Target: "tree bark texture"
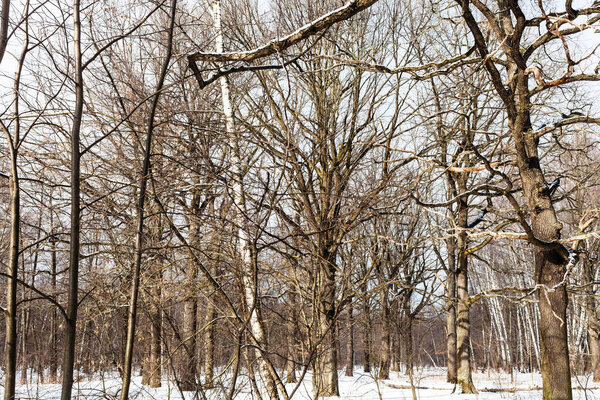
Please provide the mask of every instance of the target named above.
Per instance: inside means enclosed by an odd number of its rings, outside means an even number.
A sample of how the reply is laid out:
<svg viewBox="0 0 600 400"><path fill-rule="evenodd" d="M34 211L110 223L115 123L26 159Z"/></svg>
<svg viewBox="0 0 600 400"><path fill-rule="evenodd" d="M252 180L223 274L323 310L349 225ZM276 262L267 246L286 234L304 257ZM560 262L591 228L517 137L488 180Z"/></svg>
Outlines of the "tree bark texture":
<svg viewBox="0 0 600 400"><path fill-rule="evenodd" d="M271 400L279 399L277 379L274 370L263 352L267 348L265 330L261 314L261 304L258 292L258 268L255 250L252 245L247 218L246 196L243 181L243 169L239 139L234 120L233 103L229 82L227 76L221 76L220 81L222 102L228 143L231 153L232 196L237 210L234 219L237 227L242 267L243 294L248 313L250 335L255 344L255 352L258 371L266 391ZM215 0L213 4L213 16L216 34L216 50L219 54L224 52L224 37L221 24L221 0ZM283 396L287 397L284 386L280 384Z"/></svg>
<svg viewBox="0 0 600 400"><path fill-rule="evenodd" d="M80 0L74 0L73 11L74 43L73 42L74 57L75 109L71 132L71 183L70 236L68 282L68 295L63 348L62 383L61 400L71 400L75 358L75 349L77 326L78 296L80 249L80 222L81 218L80 195L80 160L81 156L80 147L80 135L83 113L84 97L83 74L81 42Z"/></svg>
<svg viewBox="0 0 600 400"><path fill-rule="evenodd" d="M354 362L354 329L353 306L353 300L350 296L347 312L347 332L346 359L346 365L345 376L353 376Z"/></svg>
<svg viewBox="0 0 600 400"><path fill-rule="evenodd" d="M339 396L339 391L337 371L337 341L335 325L336 319L336 307L335 303L336 295L336 284L335 280L336 270L334 262L335 258L335 254L330 253L324 248L327 246L321 246L322 252L319 257L321 261L319 264L319 277L317 315L318 324L317 331L317 343L320 343L320 348L316 355L314 363L313 380L313 393L315 397Z"/></svg>
<svg viewBox="0 0 600 400"><path fill-rule="evenodd" d="M379 353L380 362L378 376L379 379L389 379L391 346L391 330L392 326L391 321L391 312L388 297L388 285L384 285L380 292L381 316L381 341Z"/></svg>

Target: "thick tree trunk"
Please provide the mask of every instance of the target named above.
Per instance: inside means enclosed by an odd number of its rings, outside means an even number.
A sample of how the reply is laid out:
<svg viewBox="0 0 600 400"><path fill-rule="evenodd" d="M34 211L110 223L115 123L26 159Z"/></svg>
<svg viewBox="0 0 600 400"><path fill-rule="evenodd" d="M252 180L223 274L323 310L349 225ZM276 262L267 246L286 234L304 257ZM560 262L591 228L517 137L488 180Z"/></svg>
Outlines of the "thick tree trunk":
<svg viewBox="0 0 600 400"><path fill-rule="evenodd" d="M536 139L530 133L532 129L530 115L531 104L528 86L528 76L524 71L518 70L513 81L515 108L509 115L509 123L515 144L518 166L523 188L523 193L527 201L531 222L530 238L534 247L536 285L541 285L538 293L540 313L540 325L541 365L543 385L543 398L549 400L572 400L571 374L568 347L567 324L567 310L568 300L565 276L567 264L576 262L570 256L565 247L557 243L562 227L556 216L550 193L541 169Z"/></svg>
<svg viewBox="0 0 600 400"><path fill-rule="evenodd" d="M549 400L572 400L571 378L567 334L567 308L568 300L564 278L571 257L565 247L558 243L562 224L558 221L552 201L552 193L546 182L541 168L538 148L540 139L533 132L531 121L531 93L528 87L531 68L527 64L527 56L519 50L522 45L524 16L516 1L496 16L503 29L496 39L502 41L507 58L504 64L508 72L506 79L498 70L498 65L491 59L486 38L470 9L470 1L459 1L465 22L470 30L493 85L504 105L512 138L523 194L527 202L530 221L526 221L521 206L511 194L513 183L507 176L504 180L508 186L503 193L514 207L534 249L536 284L539 288L540 325L541 365L543 385L543 398ZM473 3L488 16L492 14L482 2ZM506 29L514 32L512 38ZM508 82L508 88L505 83L505 78Z"/></svg>
<svg viewBox="0 0 600 400"><path fill-rule="evenodd" d="M149 385L150 383L150 373L149 369L150 361L150 356L149 347L147 353L142 361L141 372L142 379L141 380L141 384L144 385ZM150 334L147 335L150 337Z"/></svg>
<svg viewBox="0 0 600 400"><path fill-rule="evenodd" d="M346 318L347 325L347 331L346 356L346 365L345 376L353 376L354 362L354 330L353 307L353 299L350 297L347 312L347 320Z"/></svg>
<svg viewBox="0 0 600 400"><path fill-rule="evenodd" d="M567 307L568 299L566 289L566 284L561 284L565 273L565 264L562 262L564 255L559 254L554 250L547 250L535 249L536 268L538 272L537 277L537 284L542 285L538 294L540 313L540 328L543 388L543 400L572 399L571 377L568 347L567 324Z"/></svg>
<svg viewBox="0 0 600 400"><path fill-rule="evenodd" d="M318 314L317 343L320 343L320 348L315 357L313 375L313 393L315 398L331 396L339 396L339 391L337 369L337 357L336 316L335 297L336 299L335 264L335 254L332 254L327 251L328 246L321 246L322 250L319 258L321 261L319 274L320 274L318 290L319 294L317 309Z"/></svg>

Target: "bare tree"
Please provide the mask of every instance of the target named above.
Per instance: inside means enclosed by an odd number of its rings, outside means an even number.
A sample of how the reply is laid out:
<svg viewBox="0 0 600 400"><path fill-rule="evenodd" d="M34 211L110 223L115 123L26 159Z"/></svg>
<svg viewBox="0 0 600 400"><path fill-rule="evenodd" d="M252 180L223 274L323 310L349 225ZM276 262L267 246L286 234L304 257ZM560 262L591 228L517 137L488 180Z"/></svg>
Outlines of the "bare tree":
<svg viewBox="0 0 600 400"><path fill-rule="evenodd" d="M457 0L462 16L470 32L491 82L502 103L507 117L524 196L528 207L524 211L514 198L509 197L517 212L528 239L534 247L536 279L538 287L540 311L540 333L542 352L542 370L544 399L572 399L571 380L566 318L568 300L564 276L573 266L576 256L560 243L562 224L558 221L552 199L553 192L546 180L543 166L540 159L539 146L541 136L561 126L585 122L593 122L591 118L570 115L553 126L539 132L534 129L532 123L533 104L532 97L543 91L575 82L596 79L594 75L583 73L576 74L574 68L577 63L573 60L565 37L581 32L579 28L565 28L565 24L570 23L580 14L589 16L586 26L600 18L597 9L573 10L570 0L565 3L565 10L551 15L546 12L543 5L539 3L538 17L528 18L520 5L515 2L499 1L489 5L479 1ZM535 55L557 42L561 42L566 72L555 80L547 81L539 67L532 65ZM481 13L489 27L489 31L480 24L471 10L471 4ZM547 29L545 33L531 37L533 30L544 23ZM508 194L513 187L513 182L507 178L504 194ZM492 59L498 50L502 55L502 65ZM535 89L529 87L530 75L538 85ZM486 38L488 32L493 37Z"/></svg>

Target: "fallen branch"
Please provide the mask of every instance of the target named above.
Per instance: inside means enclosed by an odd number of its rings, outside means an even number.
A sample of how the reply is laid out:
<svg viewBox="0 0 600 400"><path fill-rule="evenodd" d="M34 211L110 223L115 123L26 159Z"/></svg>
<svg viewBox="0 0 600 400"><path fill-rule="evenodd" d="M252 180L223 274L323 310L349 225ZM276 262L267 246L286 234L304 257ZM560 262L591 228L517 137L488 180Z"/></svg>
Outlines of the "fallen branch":
<svg viewBox="0 0 600 400"><path fill-rule="evenodd" d="M190 62L195 61L229 62L227 61L248 62L253 61L282 51L294 45L327 29L337 23L348 19L375 4L379 0L351 0L341 7L334 10L303 26L292 33L280 39L274 40L266 44L254 49L245 51L216 53L206 52L198 52L191 55L188 58Z"/></svg>
<svg viewBox="0 0 600 400"><path fill-rule="evenodd" d="M500 393L514 393L522 391L537 391L542 390L542 387L536 386L531 387L519 388L518 387L504 388L489 388L477 389L481 392ZM383 381L384 385L391 388L398 389L413 389L409 384L400 384L387 382ZM447 388L443 388L427 386L415 386L414 389L427 390L447 390Z"/></svg>

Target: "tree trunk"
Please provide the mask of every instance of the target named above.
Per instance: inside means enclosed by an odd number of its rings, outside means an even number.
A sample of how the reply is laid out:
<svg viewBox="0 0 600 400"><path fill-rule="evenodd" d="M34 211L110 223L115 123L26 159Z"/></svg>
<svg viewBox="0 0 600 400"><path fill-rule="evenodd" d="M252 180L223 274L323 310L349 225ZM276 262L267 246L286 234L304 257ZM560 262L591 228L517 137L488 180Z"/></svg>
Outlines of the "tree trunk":
<svg viewBox="0 0 600 400"><path fill-rule="evenodd" d="M336 328L335 324L336 320L335 294L336 290L335 274L336 270L334 262L336 254L332 254L327 250L328 246L320 246L322 251L320 255L318 295L317 314L317 319L318 323L317 330L317 343L320 343L320 348L315 357L313 375L313 393L315 398L331 396L339 396L339 392L337 370L337 347Z"/></svg>
<svg viewBox="0 0 600 400"><path fill-rule="evenodd" d="M161 91L163 87L171 58L174 25L176 9L176 0L172 0L170 10L170 21L168 34L166 54L162 63L159 78L157 82L150 112L148 119L145 144L144 149L144 157L142 169L139 196L136 209L137 213L136 228L135 251L135 256L128 314L127 327L127 336L124 360L124 372L120 400L127 400L129 396L129 389L131 381L131 375L137 315L137 301L139 292L140 276L143 252L144 236L144 208L146 197L147 184L150 172L153 134L155 117Z"/></svg>
<svg viewBox="0 0 600 400"><path fill-rule="evenodd" d="M288 292L289 297L290 317L288 321L287 350L287 360L286 383L297 383L296 372L296 361L299 330L298 327L298 314L297 309L298 305L296 301L296 294L292 287Z"/></svg>
<svg viewBox="0 0 600 400"><path fill-rule="evenodd" d="M57 309L53 304L51 314L50 341L49 374L47 383L56 383L58 380L58 353L57 355L58 347L58 330ZM52 248L51 253L51 280L52 296L54 300L58 300L57 291L57 262L56 239L53 235L51 239Z"/></svg>
<svg viewBox="0 0 600 400"><path fill-rule="evenodd" d="M187 298L184 304L183 329L183 344L182 371L180 387L182 391L193 391L197 390L197 384L196 380L197 370L197 354L196 343L197 321L197 306L196 297L193 289L189 289ZM195 267L190 265L192 272L188 273L188 283L193 286L196 280Z"/></svg>
<svg viewBox="0 0 600 400"><path fill-rule="evenodd" d="M574 263L565 247L558 242L562 225L558 220L552 202L552 193L546 182L541 168L538 148L540 139L534 135L531 120L531 111L533 107L530 96L528 57L519 50L523 39L523 30L519 22L515 23L514 15L519 15L517 21L525 21L518 3L514 2L497 16L499 23L515 32L511 38L504 27L496 40L502 41L504 47L511 47L504 51L507 58L503 63L508 72L506 79L499 73L498 65L491 59L486 38L470 9L469 0L459 1L465 22L470 30L493 85L505 108L512 140L523 193L527 203L530 222L527 221L520 205L510 192L513 188L512 181L507 177L503 178L507 186L503 192L518 214L520 222L534 248L535 274L539 300L540 320L541 369L543 384L543 399L548 400L572 400L571 378L567 332L567 298L565 273L570 262ZM473 3L487 15L493 14L482 2Z"/></svg>
<svg viewBox="0 0 600 400"><path fill-rule="evenodd" d="M391 368L390 366L391 371L399 373L401 370L401 358L402 354L401 343L398 323L395 321L392 336L392 347L391 364Z"/></svg>
<svg viewBox="0 0 600 400"><path fill-rule="evenodd" d="M9 16L10 4L10 0L2 0L1 12L0 17L0 63L2 60L7 46L8 38Z"/></svg>
<svg viewBox="0 0 600 400"><path fill-rule="evenodd" d="M266 358L264 351L267 347L266 342L266 336L261 313L261 304L258 292L258 268L256 250L253 246L250 235L247 217L246 195L243 182L243 168L238 133L236 132L230 86L227 76L222 76L220 80L223 109L226 125L227 140L230 148L232 161L231 167L233 200L237 209L234 220L237 227L242 266L242 278L244 299L249 313L249 327L252 339L255 344L254 348L258 366L258 372L271 400L278 399L278 385L284 397L287 397L285 389L276 376L274 368ZM216 51L220 53L224 51L223 33L221 23L221 0L215 0L213 6L213 15L216 34Z"/></svg>
<svg viewBox="0 0 600 400"><path fill-rule="evenodd" d="M364 363L363 370L366 374L371 372L371 353L372 333L372 329L370 317L370 307L368 302L368 298L364 297L363 300L363 322L364 320L363 329L363 353Z"/></svg>
<svg viewBox="0 0 600 400"><path fill-rule="evenodd" d="M353 300L350 296L347 312L347 332L346 359L346 365L345 376L353 376L354 358L354 330L353 307Z"/></svg>
<svg viewBox="0 0 600 400"><path fill-rule="evenodd" d="M84 96L81 37L80 0L74 0L73 13L74 39L73 47L74 51L74 58L75 106L73 123L71 131L71 185L70 236L68 284L68 295L63 348L62 383L61 400L71 400L72 396L73 376L74 371L78 302L78 287L80 252L80 218L81 214L80 199L80 135L83 112Z"/></svg>
<svg viewBox="0 0 600 400"><path fill-rule="evenodd" d="M540 325L541 365L543 385L543 399L556 400L572 399L572 392L567 330L567 309L568 301L565 276L567 264L573 261L565 247L557 243L562 227L556 216L551 197L541 169L536 139L528 132L532 130L530 116L531 103L529 98L528 77L524 71L517 71L514 86L516 108L512 115L509 111L509 125L514 139L518 166L523 188L523 192L528 204L531 221L531 232L533 236L535 267L536 284L541 285L538 293L540 313Z"/></svg>
<svg viewBox="0 0 600 400"><path fill-rule="evenodd" d="M446 325L447 347L447 381L454 384L457 383L457 364L456 360L457 352L456 321L457 317L456 312L456 273L455 268L456 264L455 260L456 248L454 237L448 240L447 248L448 256L448 265L446 285Z"/></svg>
<svg viewBox="0 0 600 400"><path fill-rule="evenodd" d="M20 99L19 95L21 75L25 58L29 50L29 38L27 30L25 40L19 60L14 83L14 128L12 136L5 124L1 124L2 130L6 136L6 141L9 149L10 175L8 179L9 188L10 232L8 262L6 266L6 302L4 311L5 321L5 358L4 373L5 377L4 392L4 400L15 399L17 362L17 283L18 275L21 213L20 215L20 180L18 172L18 151L21 144L20 127L21 117L19 109ZM0 28L0 62L5 51L8 38L7 33L10 1L3 1L2 6ZM30 12L27 6L26 13Z"/></svg>
<svg viewBox="0 0 600 400"><path fill-rule="evenodd" d="M149 383L151 388L156 388L161 387L162 368L161 353L161 342L162 320L161 309L160 305L161 299L162 272L158 272L158 276L153 287L151 289L150 313L151 327L151 335L149 364L148 368L149 378Z"/></svg>
<svg viewBox="0 0 600 400"><path fill-rule="evenodd" d="M597 301L595 295L595 284L592 283L595 281L595 272L593 264L588 258L583 260L584 266L584 273L586 281L587 303L588 338L588 343L591 356L591 371L593 374L593 382L600 382L600 320L598 316L598 312Z"/></svg>
<svg viewBox="0 0 600 400"><path fill-rule="evenodd" d="M20 218L20 193L17 163L17 150L11 142L11 174L9 179L10 195L10 240L9 261L7 265L6 301L5 320L5 373L4 400L11 400L15 398L16 382L17 356L17 320L16 316L17 308L17 287L19 248Z"/></svg>
<svg viewBox="0 0 600 400"><path fill-rule="evenodd" d="M208 299L206 311L205 329L204 340L205 344L204 361L204 371L205 379L204 384L206 388L214 387L214 366L215 342L216 321L217 315L215 306L211 299ZM217 276L216 264L211 271L212 276Z"/></svg>
<svg viewBox="0 0 600 400"><path fill-rule="evenodd" d="M465 230L461 230L458 234L457 246L458 254L457 277L456 285L457 287L457 324L456 328L457 364L457 382L462 393L477 393L472 381L471 370L470 325L469 308L470 310L470 298L468 292L468 266L467 241L467 235ZM467 199L463 197L459 200L458 213L458 226L466 229L468 216ZM464 184L465 178L461 177L459 180L459 190L462 194L466 189Z"/></svg>
<svg viewBox="0 0 600 400"><path fill-rule="evenodd" d="M381 345L379 353L380 355L380 362L378 376L379 379L389 379L391 344L391 333L390 308L388 300L388 286L384 284L384 287L380 290L381 313Z"/></svg>
<svg viewBox="0 0 600 400"><path fill-rule="evenodd" d="M413 374L414 363L413 344L412 329L414 318L410 315L405 316L404 336L404 340L406 356L406 374L411 378Z"/></svg>
<svg viewBox="0 0 600 400"><path fill-rule="evenodd" d="M28 340L31 323L31 310L30 306L31 302L27 300L27 304L25 308L21 313L21 333L22 337L21 342L21 369L20 384L26 384L28 381L28 369L30 362L28 354ZM23 270L22 278L25 283L25 275ZM32 276L35 277L35 265L34 270ZM32 286L36 285L32 282ZM32 297L30 293L28 297Z"/></svg>
<svg viewBox="0 0 600 400"><path fill-rule="evenodd" d="M537 272L537 284L542 285L538 294L540 313L540 327L543 391L543 399L572 399L570 367L568 349L567 324L567 296L565 284L560 284L565 274L565 267L564 263L553 261L564 259L554 251L534 249Z"/></svg>
<svg viewBox="0 0 600 400"><path fill-rule="evenodd" d="M589 339L589 344L591 356L591 367L593 375L593 382L600 382L600 324L596 318L596 321L590 321L588 329Z"/></svg>
<svg viewBox="0 0 600 400"><path fill-rule="evenodd" d="M414 366L413 337L412 330L414 319L414 315L411 314L410 309L410 297L408 297L408 301L404 308L406 313L405 316L405 348L407 361L406 364L406 374L408 375L411 388L411 392L413 400L417 400L417 396L415 383L414 376Z"/></svg>

